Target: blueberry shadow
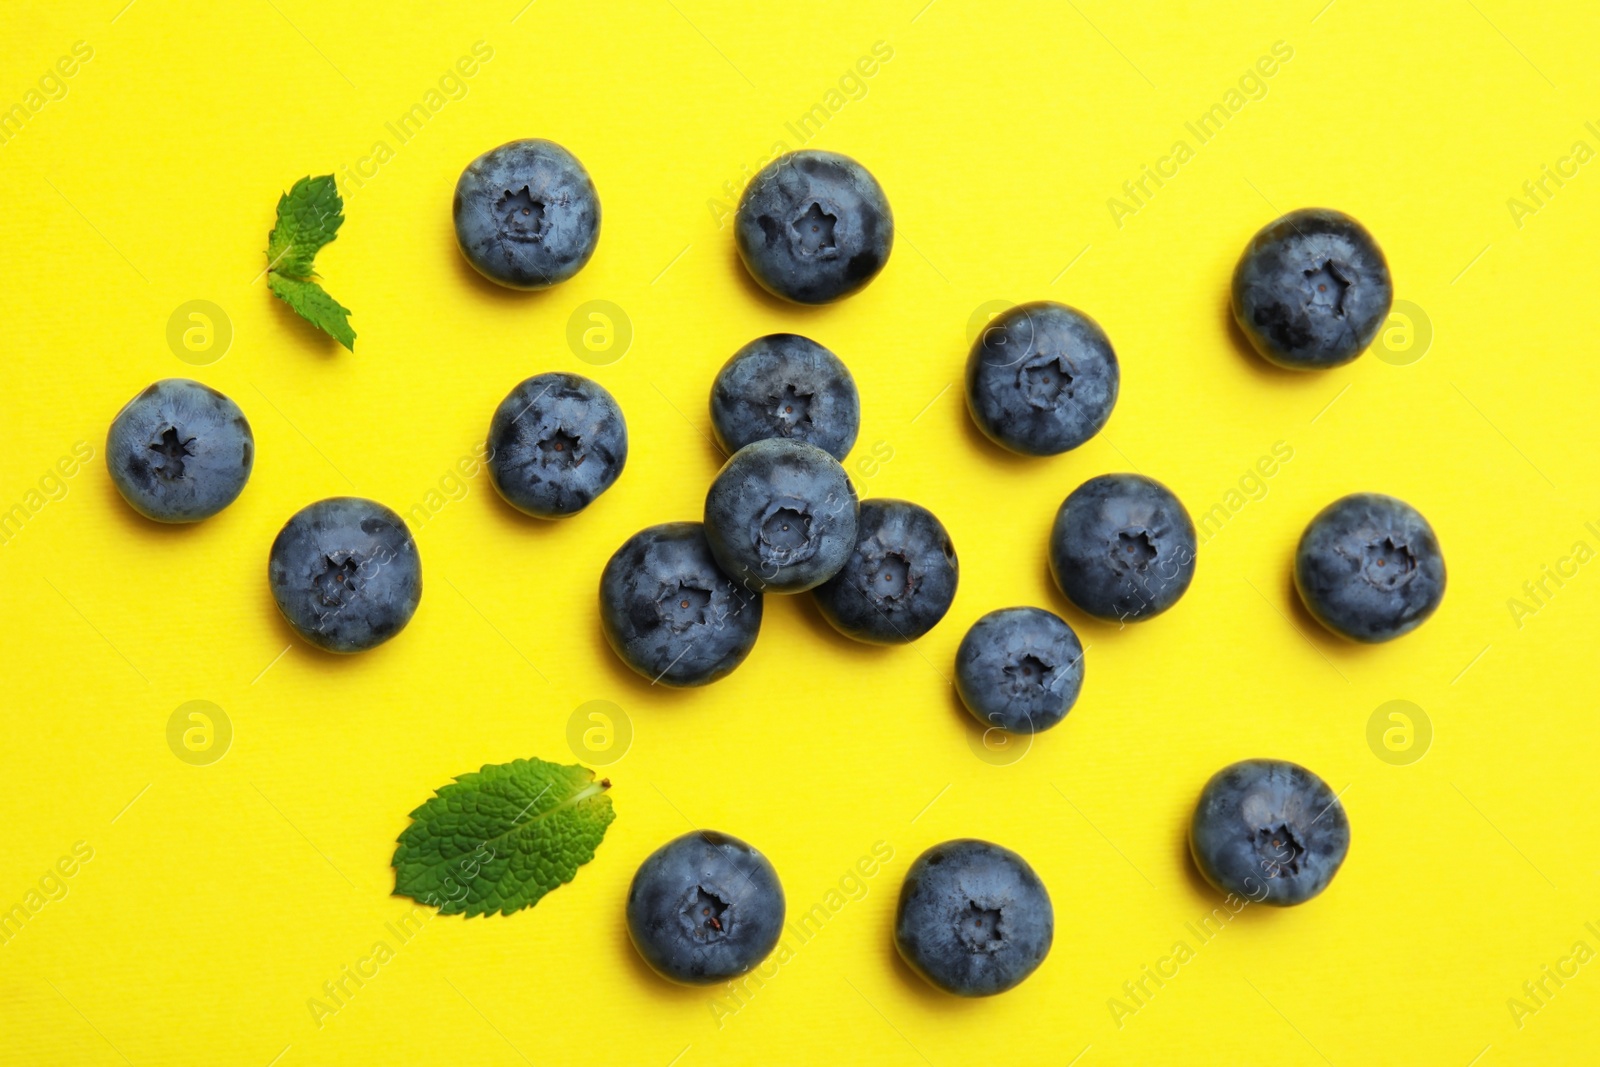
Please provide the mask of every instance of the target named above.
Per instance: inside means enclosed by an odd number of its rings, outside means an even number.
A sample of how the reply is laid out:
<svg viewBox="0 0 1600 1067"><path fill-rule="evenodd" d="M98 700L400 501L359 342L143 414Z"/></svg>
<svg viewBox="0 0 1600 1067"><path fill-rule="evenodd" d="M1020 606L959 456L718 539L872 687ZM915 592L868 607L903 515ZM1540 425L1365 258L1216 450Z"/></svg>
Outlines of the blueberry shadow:
<svg viewBox="0 0 1600 1067"><path fill-rule="evenodd" d="M263 603L261 610L268 617L276 639L273 643L276 650L291 645L290 651L299 648L306 653L305 659L309 661L344 659L352 658L323 650L309 642L290 624L280 608L272 592L269 579L264 566L260 575L259 595ZM272 655L278 655L275 650Z"/></svg>
<svg viewBox="0 0 1600 1067"><path fill-rule="evenodd" d="M1049 549L1046 545L1043 563L1044 575L1049 591L1049 608L1068 623L1086 649L1092 644L1115 639L1136 627L1147 625L1179 607L1182 602L1182 598L1170 608L1158 615L1136 621L1113 621L1103 619L1085 612L1066 596L1056 581L1049 564Z"/></svg>
<svg viewBox="0 0 1600 1067"><path fill-rule="evenodd" d="M1220 307L1225 331L1233 347L1248 370L1259 380L1281 383L1292 380L1305 381L1316 377L1305 372L1282 367L1268 360L1259 353L1239 325L1233 312L1231 294L1225 295Z"/></svg>
<svg viewBox="0 0 1600 1067"><path fill-rule="evenodd" d="M1183 872L1185 883L1198 904L1205 906L1213 905L1218 897L1218 892L1203 876L1195 863L1189 841L1189 834L1192 815L1192 810L1176 825L1176 848L1177 854L1175 866Z"/></svg>
<svg viewBox="0 0 1600 1067"><path fill-rule="evenodd" d="M991 998L958 996L936 988L911 967L904 959L894 942L892 926L895 916L891 913L889 917L890 929L887 933L885 950L891 959L891 968L899 980L921 1005L925 1009L943 1014L954 1013L969 1013L981 1010L981 1002Z"/></svg>
<svg viewBox="0 0 1600 1067"><path fill-rule="evenodd" d="M446 247L441 253L448 256L454 263L456 273L464 288L488 301L505 307L528 306L547 300L554 291L560 288L560 283L540 289L528 290L512 288L492 281L482 274L466 259L455 238L453 223L445 229Z"/></svg>
<svg viewBox="0 0 1600 1067"><path fill-rule="evenodd" d="M522 535L549 537L559 535L561 523L581 520L583 516L600 507L608 494L604 493L580 512L557 518L546 518L529 514L512 505L496 488L485 464L486 469L481 474L484 482L483 493L493 498L483 510L489 513L487 521ZM617 487L613 484L608 491Z"/></svg>
<svg viewBox="0 0 1600 1067"><path fill-rule="evenodd" d="M1071 708L1065 717L1054 726L1032 733L1016 733L995 727L1007 745L1016 745L1022 747L1022 753L1014 758L1002 760L988 760L977 754L980 749L994 748L984 742L990 730L966 705L956 687L953 683L949 687L949 704L960 725L966 740L975 758L1005 774L1005 769L1019 764L1029 757L1049 733L1062 731L1071 717Z"/></svg>
<svg viewBox="0 0 1600 1067"><path fill-rule="evenodd" d="M764 594L766 610L770 610L774 600L793 602L792 610L805 619L806 624L832 646L843 651L855 661L862 663L877 663L894 649L916 643L908 642L892 645L884 645L856 640L836 629L822 612L810 590L795 594Z"/></svg>
<svg viewBox="0 0 1600 1067"><path fill-rule="evenodd" d="M977 454L991 469L1015 472L1029 465L1046 463L1058 456L1034 456L1015 452L995 442L980 429L973 417L966 398L964 370L956 379L950 391L957 394L956 401L961 407L961 413L957 416L970 454Z"/></svg>
<svg viewBox="0 0 1600 1067"><path fill-rule="evenodd" d="M718 439L714 426L709 426L702 434L704 442L708 451L712 456L719 472L733 454Z"/></svg>
<svg viewBox="0 0 1600 1067"><path fill-rule="evenodd" d="M983 747L983 740L988 728L974 715L960 695L958 688L953 684L948 686L947 705L970 747ZM1017 743L1027 744L1030 752L1032 742L1028 735L1009 735L1017 738ZM1026 753L1013 762L1017 762L1026 757ZM990 764L994 766L1008 766L1012 764Z"/></svg>
<svg viewBox="0 0 1600 1067"><path fill-rule="evenodd" d="M295 337L297 346L312 350L321 358L328 360L336 358L346 351L341 344L328 334L302 317L284 301L268 291L267 300L274 308L274 315L287 333ZM352 322L352 328L359 328L360 322Z"/></svg>
<svg viewBox="0 0 1600 1067"><path fill-rule="evenodd" d="M765 309L781 317L799 317L809 324L817 321L822 315L848 297L825 304L803 304L787 300L772 293L755 280L746 267L735 245L730 240L728 256L724 261L731 273L736 276L736 282L750 298L763 305ZM783 332L805 332L796 330Z"/></svg>
<svg viewBox="0 0 1600 1067"><path fill-rule="evenodd" d="M354 664L376 664L372 669L383 670L383 659L392 656L405 656L413 654L403 647L407 639L407 633L424 609L421 602L410 620L395 634L378 646L354 653L340 653L326 650L309 641L292 626L279 608L263 565L261 574L260 595L264 602L262 610L269 616L276 638L273 655L285 645L293 646L289 651L299 650L304 653L300 660L311 665L312 669L329 672L355 670ZM429 587L424 574L423 599L429 595ZM435 585L433 595L439 595Z"/></svg>
<svg viewBox="0 0 1600 1067"><path fill-rule="evenodd" d="M199 528L207 522L216 520L222 513L197 522L179 523L165 523L148 518L134 509L122 495L107 473L103 478L97 479L102 485L102 491L110 502L110 508L126 535L148 545L167 544L173 542L184 542L198 535Z"/></svg>
<svg viewBox="0 0 1600 1067"><path fill-rule="evenodd" d="M270 619L274 634L277 639L275 646L280 648L284 645L298 645L317 655L333 655L311 645L291 626L279 607L270 587L270 583L266 575L262 575L261 596L264 602L263 611Z"/></svg>
<svg viewBox="0 0 1600 1067"><path fill-rule="evenodd" d="M705 1000L717 995L719 985L693 986L676 983L657 974L641 957L628 931L625 910L618 909L617 942L618 950L626 961L624 965L637 979L635 984L663 1003L679 1006L687 1006L698 1000Z"/></svg>
<svg viewBox="0 0 1600 1067"><path fill-rule="evenodd" d="M969 736L974 733L981 735L983 728L981 723L972 713L962 698L958 688L952 683L947 689L946 700L947 706L956 721Z"/></svg>
<svg viewBox="0 0 1600 1067"><path fill-rule="evenodd" d="M1373 646L1346 638L1331 631L1312 615L1303 602L1295 582L1291 564L1279 589L1285 602L1285 613L1292 621L1295 628L1321 652L1341 662L1355 662L1368 653Z"/></svg>
<svg viewBox="0 0 1600 1067"><path fill-rule="evenodd" d="M691 699L695 690L705 688L701 686L681 687L652 682L635 671L622 661L607 637L596 606L596 612L592 626L588 627L600 660L605 664L605 669L613 682L635 696L666 700L685 701Z"/></svg>
<svg viewBox="0 0 1600 1067"><path fill-rule="evenodd" d="M1190 818L1184 817L1177 829L1177 865L1184 873L1185 881L1193 896L1195 905L1200 909L1188 922L1194 923L1212 909L1221 909L1225 915L1232 911L1226 904L1228 893L1210 884L1200 872L1194 860L1189 841ZM1253 914L1256 922L1272 921L1275 915L1290 909L1262 904L1243 895L1235 894L1237 898L1248 902L1230 916L1229 923L1245 914ZM1201 946L1209 942L1202 941Z"/></svg>

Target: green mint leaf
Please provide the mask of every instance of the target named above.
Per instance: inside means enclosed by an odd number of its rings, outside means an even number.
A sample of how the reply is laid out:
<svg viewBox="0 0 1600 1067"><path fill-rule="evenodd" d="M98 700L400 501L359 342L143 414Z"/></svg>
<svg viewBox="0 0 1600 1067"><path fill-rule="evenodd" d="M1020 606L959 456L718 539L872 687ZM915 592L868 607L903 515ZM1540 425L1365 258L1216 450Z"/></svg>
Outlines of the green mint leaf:
<svg viewBox="0 0 1600 1067"><path fill-rule="evenodd" d="M531 759L484 767L436 790L436 795L411 813L412 824L400 835L393 862L396 873L395 893L439 908L442 914L484 915L498 911L504 915L536 904L546 893L573 879L579 867L591 860L615 814L608 795L609 779L595 781L592 769Z"/></svg>
<svg viewBox="0 0 1600 1067"><path fill-rule="evenodd" d="M271 290L307 320L329 334L352 352L356 335L347 322L350 312L325 292L315 280L314 260L319 249L334 240L343 221L342 202L333 175L314 177L307 176L297 181L290 191L281 195L277 210L277 222L269 236L268 259L268 283Z"/></svg>
<svg viewBox="0 0 1600 1067"><path fill-rule="evenodd" d="M290 191L281 195L277 208L277 222L269 237L268 259L270 269L294 278L306 279L312 277L314 256L323 246L334 240L343 221L342 202L332 174L313 178L308 176L297 181Z"/></svg>
<svg viewBox="0 0 1600 1067"><path fill-rule="evenodd" d="M332 336L351 352L356 335L348 322L349 310L341 305L314 281L295 279L269 271L268 284L271 291L288 304L302 317Z"/></svg>

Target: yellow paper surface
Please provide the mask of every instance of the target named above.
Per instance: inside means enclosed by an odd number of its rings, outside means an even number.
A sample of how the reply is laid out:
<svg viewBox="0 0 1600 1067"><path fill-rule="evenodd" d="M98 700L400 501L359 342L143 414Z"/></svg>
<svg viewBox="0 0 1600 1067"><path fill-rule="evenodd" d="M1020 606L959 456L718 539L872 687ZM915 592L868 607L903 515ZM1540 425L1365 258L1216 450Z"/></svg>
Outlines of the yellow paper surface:
<svg viewBox="0 0 1600 1067"><path fill-rule="evenodd" d="M630 1063L1549 1064L1591 1059L1600 994L1594 650L1600 606L1594 297L1600 111L1594 10L1580 3L998 4L956 0L758 6L734 2L411 4L106 2L8 5L0 54L1 189L5 206L0 353L4 720L0 905L27 913L0 947L0 1055L18 1064ZM912 647L864 648L835 636L804 597L769 597L761 640L738 672L701 692L653 689L620 666L597 628L597 576L613 549L643 525L697 516L720 457L708 439L711 376L740 344L772 330L806 333L842 355L862 390L862 433L847 463L863 497L909 497L942 517L961 556L962 586L945 622ZM435 918L392 895L392 846L410 811L456 774L526 755L571 762L575 752L611 778L618 821L577 881L511 918ZM1336 206L1365 221L1390 257L1399 312L1375 349L1347 368L1291 376L1245 352L1225 309L1230 271L1249 235L1281 211ZM692 825L738 834L769 854L812 933L738 989L679 990L650 975L627 942L622 901L639 860ZM1007 996L970 1003L935 994L897 960L889 933L901 875L924 847L960 835L1001 841L1033 862L1056 903L1055 948L1035 976ZM877 174L894 206L898 238L887 269L859 296L820 310L786 306L760 293L739 266L726 218L747 176L780 147L849 152ZM1353 852L1329 892L1305 907L1202 922L1218 901L1186 859L1185 822L1208 775L1249 755L1301 761L1340 790L1353 827ZM972 331L1000 306L1062 299L1103 323L1123 363L1122 399L1104 432L1073 454L1025 461L989 447L967 420L959 379ZM427 579L420 611L398 639L355 659L314 652L278 618L263 573L272 536L305 503L354 492L410 515ZM1172 486L1207 532L1192 590L1169 615L1125 631L1084 618L1050 586L1043 548L1056 505L1086 477L1135 468ZM1404 497L1433 521L1450 565L1444 607L1415 634L1379 648L1341 644L1298 607L1288 576L1295 539L1318 508L1357 489ZM576 279L539 295L501 291L479 280L455 250L448 204L457 175L482 150L525 135L560 141L590 169L605 208L599 252ZM108 421L145 384L192 376L237 399L253 424L259 459L242 498L202 525L166 529L137 518L111 487L101 454ZM590 374L622 402L633 448L621 481L581 517L546 525L512 513L473 464L494 405L523 377L552 368ZM987 751L949 683L956 643L981 613L1015 603L1057 609L1090 645L1083 696L1066 722L1017 755ZM360 335L353 355L316 334L268 294L260 275L276 197L301 175L340 173L348 222L316 263Z"/></svg>

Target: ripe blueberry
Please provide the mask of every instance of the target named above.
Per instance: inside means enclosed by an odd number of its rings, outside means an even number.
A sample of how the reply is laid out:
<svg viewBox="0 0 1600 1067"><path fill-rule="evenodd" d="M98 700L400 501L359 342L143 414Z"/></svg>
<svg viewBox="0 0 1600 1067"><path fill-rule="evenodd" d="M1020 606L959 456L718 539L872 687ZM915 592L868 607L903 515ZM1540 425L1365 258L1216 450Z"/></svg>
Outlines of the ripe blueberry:
<svg viewBox="0 0 1600 1067"><path fill-rule="evenodd" d="M1169 609L1184 594L1193 578L1197 552L1196 530L1181 502L1164 484L1138 474L1107 474L1090 479L1073 491L1060 506L1050 537L1050 568L1064 594L1081 610L1106 620L1143 621Z"/></svg>
<svg viewBox="0 0 1600 1067"><path fill-rule="evenodd" d="M798 592L815 587L838 573L848 560L856 540L858 505L854 488L839 462L816 446L787 439L767 439L743 447L728 460L713 482L705 503L705 534L714 558L728 575L751 590Z"/></svg>
<svg viewBox="0 0 1600 1067"><path fill-rule="evenodd" d="M598 241L602 212L594 185L580 162L562 146L541 138L511 141L479 156L466 167L458 181L453 202L453 216L459 248L470 264L490 280L508 287L526 290L544 289L572 277L589 261Z"/></svg>
<svg viewBox="0 0 1600 1067"><path fill-rule="evenodd" d="M334 497L315 502L296 513L277 535L269 555L269 583L279 608L292 627L307 641L330 652L351 653L371 649L395 636L408 623L418 606L422 585L420 562L413 538L402 517L380 503L357 497Z"/></svg>
<svg viewBox="0 0 1600 1067"><path fill-rule="evenodd" d="M515 387L493 413L487 441L487 465L493 484L507 501L524 512L542 518L561 518L582 510L615 482L625 466L629 446L624 416L612 395L594 381L571 373L549 372L528 378Z"/></svg>
<svg viewBox="0 0 1600 1067"><path fill-rule="evenodd" d="M1414 630L1436 610L1442 600L1446 583L1445 563L1433 529L1415 508L1391 496L1359 492L1334 501L1314 517L1301 537L1295 556L1294 582L1308 611L1329 629L1352 640L1371 643L1390 640Z"/></svg>
<svg viewBox="0 0 1600 1067"><path fill-rule="evenodd" d="M1230 765L1212 776L1202 791L1191 822L1190 849L1202 876L1219 890L1273 906L1290 906L1309 900L1327 887L1349 852L1350 830L1346 814L1335 793L1320 777L1293 762L1271 759L1249 759Z"/></svg>
<svg viewBox="0 0 1600 1067"><path fill-rule="evenodd" d="M663 977L682 983L706 986L745 974L768 956L780 937L785 915L785 897L776 871L765 856L738 838L708 830L698 830L674 839L656 850L641 864L632 881L625 906L629 933L642 958Z"/></svg>
<svg viewBox="0 0 1600 1067"><path fill-rule="evenodd" d="M842 462L857 437L860 413L858 392L850 372L834 353L810 339L794 334L772 334L752 340L732 356L719 372L713 384L710 403L712 423L718 440L730 453L758 440L773 438L795 439L815 445Z"/></svg>
<svg viewBox="0 0 1600 1067"><path fill-rule="evenodd" d="M1058 303L1043 301L1016 306L996 317L980 334L969 355L966 371L967 403L977 426L991 439L1009 450L1028 455L1054 455L1076 448L1098 432L1109 419L1119 392L1120 370L1114 351L1103 329L1085 313Z"/></svg>
<svg viewBox="0 0 1600 1067"><path fill-rule="evenodd" d="M149 519L169 523L196 522L219 512L239 496L251 474L255 449L252 430L238 406L230 398L194 380L166 379L154 383L128 402L112 421L107 437L106 458L111 480L129 505Z"/></svg>
<svg viewBox="0 0 1600 1067"><path fill-rule="evenodd" d="M826 151L802 150L780 156L753 178L744 191L736 213L735 233L738 250L751 275L773 294L801 304L822 304L850 295L866 285L886 263L893 243L893 216L882 188L869 172L851 157Z"/></svg>
<svg viewBox="0 0 1600 1067"><path fill-rule="evenodd" d="M615 652L628 666L646 678L672 686L701 686L725 676L741 663L757 641L762 615L762 596L735 583L714 563L700 522L675 522L648 527L631 537L613 555L602 572L599 595L603 631Z"/></svg>
<svg viewBox="0 0 1600 1067"><path fill-rule="evenodd" d="M892 499L867 500L859 505L856 543L843 569L812 591L822 615L840 632L858 640L881 644L906 643L923 636L946 615L955 595L959 573L958 559L944 526L930 511L914 503Z"/></svg>
<svg viewBox="0 0 1600 1067"><path fill-rule="evenodd" d="M1046 730L1060 722L1076 702L1084 679L1083 648L1071 626L1051 612L1033 607L1014 607L992 611L975 622L964 637L956 654L956 688L963 702L974 717L987 728L999 728L1015 734L1030 734Z"/></svg>
<svg viewBox="0 0 1600 1067"><path fill-rule="evenodd" d="M913 862L902 883L894 929L896 946L907 963L933 985L949 993L971 997L993 995L1013 988L1033 973L1048 953L1053 939L1053 909L1047 890L1028 863L1013 851L980 839L957 839L933 846Z"/></svg>
<svg viewBox="0 0 1600 1067"><path fill-rule="evenodd" d="M1235 269L1232 286L1232 309L1239 326L1259 353L1271 362L1290 369L1323 369L1354 360L1372 341L1389 314L1394 295L1386 258L1369 232L1356 219L1331 209L1300 209L1271 222L1250 240Z"/></svg>

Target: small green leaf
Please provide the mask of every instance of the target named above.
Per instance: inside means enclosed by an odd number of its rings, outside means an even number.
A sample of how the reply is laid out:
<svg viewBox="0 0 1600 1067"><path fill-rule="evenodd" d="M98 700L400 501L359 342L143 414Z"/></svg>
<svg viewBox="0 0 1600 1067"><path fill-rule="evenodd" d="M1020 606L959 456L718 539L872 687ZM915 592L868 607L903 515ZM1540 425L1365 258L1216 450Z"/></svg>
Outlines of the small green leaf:
<svg viewBox="0 0 1600 1067"><path fill-rule="evenodd" d="M302 316L352 351L356 335L347 321L350 312L324 291L315 279L314 260L318 250L335 239L343 220L342 203L333 175L300 178L289 192L282 194L277 208L277 222L268 238L268 287Z"/></svg>
<svg viewBox="0 0 1600 1067"><path fill-rule="evenodd" d="M436 795L411 813L412 824L400 835L393 862L396 873L395 893L439 908L441 914L504 914L535 905L545 894L572 879L580 866L591 860L615 814L607 792L609 779L595 781L592 769L531 759L484 767L436 790Z"/></svg>

